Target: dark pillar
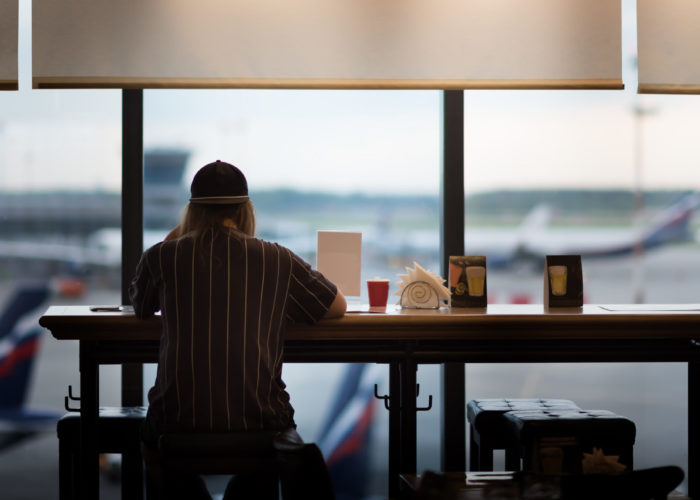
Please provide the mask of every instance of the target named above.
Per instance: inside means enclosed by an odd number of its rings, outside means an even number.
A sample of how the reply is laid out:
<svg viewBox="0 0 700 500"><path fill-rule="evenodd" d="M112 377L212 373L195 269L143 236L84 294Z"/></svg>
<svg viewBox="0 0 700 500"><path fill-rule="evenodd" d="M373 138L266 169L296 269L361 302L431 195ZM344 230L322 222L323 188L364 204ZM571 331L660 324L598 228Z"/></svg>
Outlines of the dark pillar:
<svg viewBox="0 0 700 500"><path fill-rule="evenodd" d="M123 89L122 94L122 304L129 304L128 288L143 250L143 89ZM131 363L122 365L122 406L138 406L143 404L143 370L141 364Z"/></svg>
<svg viewBox="0 0 700 500"><path fill-rule="evenodd" d="M449 255L464 255L464 92L460 90L444 90L443 105L443 167L441 189L441 239L440 243L441 255L441 274L443 278L448 279ZM442 405L443 417L442 440L442 471L466 471L466 431L465 371L463 363L445 363L442 368Z"/></svg>

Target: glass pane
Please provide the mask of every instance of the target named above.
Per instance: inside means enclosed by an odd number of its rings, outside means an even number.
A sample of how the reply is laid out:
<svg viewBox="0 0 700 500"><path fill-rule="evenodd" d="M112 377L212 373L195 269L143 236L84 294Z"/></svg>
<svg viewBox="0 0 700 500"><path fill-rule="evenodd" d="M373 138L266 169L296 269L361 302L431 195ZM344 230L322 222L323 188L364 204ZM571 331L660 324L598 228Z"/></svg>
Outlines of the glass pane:
<svg viewBox="0 0 700 500"><path fill-rule="evenodd" d="M358 231L362 233L361 297L350 299L367 304L365 280L376 276L391 279L391 294L397 291L397 275L415 262L438 273L438 205L441 93L420 91L286 91L282 90L172 91L145 91L145 123L146 175L145 198L147 235L163 238L174 222L149 216L149 207L156 206L155 185L165 180L148 169L167 154L178 155L180 185L169 183L169 213L177 219L188 196L189 183L198 168L217 159L234 163L245 173L256 212L258 237L283 244L315 266L318 230ZM334 400L342 386L359 376L359 394L372 395L374 382L381 394L388 394L388 368L380 365L368 365L361 370L344 365L289 365L284 366L284 378L291 396L299 431L306 440L317 442L324 451L333 471L343 470L343 478L336 481L337 494L361 495L387 495L388 412L372 398L373 422L365 444L342 459L336 454L340 448L321 433L329 423L340 424L341 417L330 417ZM358 419L352 422L356 431L362 430ZM399 298L390 294L390 304ZM146 385L152 384L153 369ZM429 442L436 449L438 441Z"/></svg>
<svg viewBox="0 0 700 500"><path fill-rule="evenodd" d="M491 303L543 303L543 257L552 254L582 254L585 299L586 303L698 303L697 283L700 278L697 236L698 219L694 214L700 178L692 174L700 157L700 148L694 136L700 103L695 96L644 96L636 94L634 2L623 2L623 43L624 91L508 92L472 92L466 97L466 253L488 256L488 297ZM468 367L468 397L551 397L571 399L583 408L608 409L634 420L639 435L635 446L635 468L672 464L686 466L686 366L681 364L571 364L563 365L480 365Z"/></svg>
<svg viewBox="0 0 700 500"><path fill-rule="evenodd" d="M19 69L20 89L16 92L0 92L0 326L0 410L6 415L21 409L23 419L39 418L42 423L37 434L21 432L22 418L14 422L5 420L0 438L0 481L5 485L3 497L16 498L21 496L56 497L58 489L58 442L56 438L56 419L65 413L64 400L70 385L79 396L78 342L57 341L36 322L49 305L92 304L120 304L120 240L110 236L119 233L121 222L121 92L114 90L86 91L31 90L30 1L20 1ZM103 370L101 389L102 404L120 404L119 368L110 367ZM111 488L118 493L120 487L116 484ZM12 311L19 315L10 321Z"/></svg>

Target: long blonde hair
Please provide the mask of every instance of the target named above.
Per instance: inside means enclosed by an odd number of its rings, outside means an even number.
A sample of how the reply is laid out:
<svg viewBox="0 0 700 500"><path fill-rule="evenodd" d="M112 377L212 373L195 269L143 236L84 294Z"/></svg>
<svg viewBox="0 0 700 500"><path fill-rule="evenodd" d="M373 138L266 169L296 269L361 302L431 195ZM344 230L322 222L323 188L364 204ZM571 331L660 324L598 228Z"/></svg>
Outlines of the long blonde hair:
<svg viewBox="0 0 700 500"><path fill-rule="evenodd" d="M235 205L226 205L200 204L190 203L185 207L181 221L174 236L182 236L189 233L198 238L205 231L211 229L222 229L229 228L231 222L240 231L250 236L255 236L255 212L253 203L249 200L243 203Z"/></svg>

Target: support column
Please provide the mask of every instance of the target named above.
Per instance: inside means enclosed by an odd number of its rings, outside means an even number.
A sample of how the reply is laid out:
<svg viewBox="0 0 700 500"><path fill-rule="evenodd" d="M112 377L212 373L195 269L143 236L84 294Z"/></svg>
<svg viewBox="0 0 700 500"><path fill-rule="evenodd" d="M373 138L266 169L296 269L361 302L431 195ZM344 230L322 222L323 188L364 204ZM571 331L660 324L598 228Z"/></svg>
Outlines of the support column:
<svg viewBox="0 0 700 500"><path fill-rule="evenodd" d="M695 360L688 362L688 468L687 472L688 488L688 497L697 499L700 494L700 433L695 425L697 419L700 414L700 376L700 361Z"/></svg>
<svg viewBox="0 0 700 500"><path fill-rule="evenodd" d="M464 92L460 90L444 90L443 103L443 166L441 188L441 224L440 229L441 275L448 280L449 255L464 255L464 219ZM466 420L465 369L463 363L445 363L442 367L442 409L443 413L442 432L442 471L466 471Z"/></svg>
<svg viewBox="0 0 700 500"><path fill-rule="evenodd" d="M122 262L122 304L130 304L128 288L143 250L143 89L123 89L122 94ZM138 406L143 404L143 366L139 363L131 363L122 365L122 406Z"/></svg>

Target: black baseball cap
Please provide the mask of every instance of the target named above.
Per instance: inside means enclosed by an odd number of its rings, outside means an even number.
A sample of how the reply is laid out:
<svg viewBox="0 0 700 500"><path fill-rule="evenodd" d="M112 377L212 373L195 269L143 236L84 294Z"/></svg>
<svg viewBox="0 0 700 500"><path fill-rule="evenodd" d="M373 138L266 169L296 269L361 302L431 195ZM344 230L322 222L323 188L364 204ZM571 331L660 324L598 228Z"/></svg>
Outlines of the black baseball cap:
<svg viewBox="0 0 700 500"><path fill-rule="evenodd" d="M247 182L245 176L238 168L231 164L218 160L202 167L195 175L191 185L191 192L190 203L201 204L207 204L230 205L243 203L249 200Z"/></svg>

